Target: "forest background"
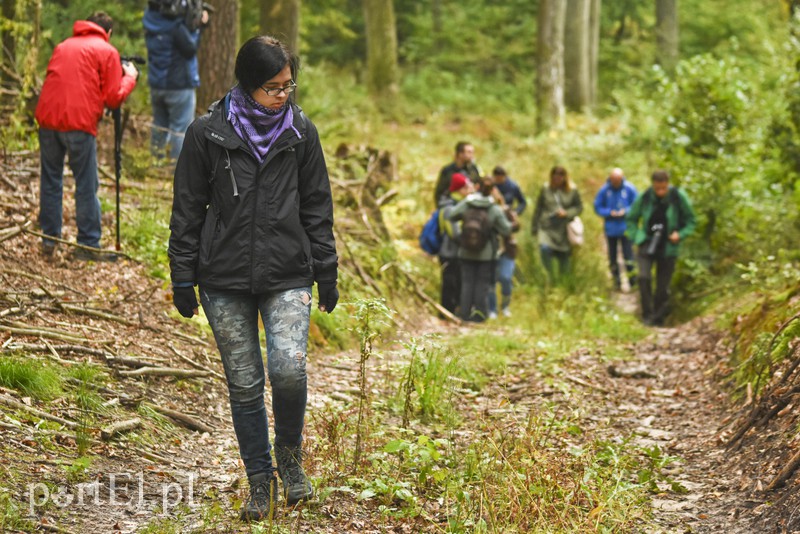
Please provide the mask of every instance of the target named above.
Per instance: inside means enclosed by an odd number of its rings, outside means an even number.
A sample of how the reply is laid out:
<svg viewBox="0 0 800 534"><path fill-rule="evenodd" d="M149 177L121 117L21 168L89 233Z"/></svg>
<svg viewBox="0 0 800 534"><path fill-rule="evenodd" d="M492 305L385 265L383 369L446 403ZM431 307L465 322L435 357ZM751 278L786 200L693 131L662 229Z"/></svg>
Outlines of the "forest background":
<svg viewBox="0 0 800 534"><path fill-rule="evenodd" d="M218 0L199 53L203 84L197 97L200 111L230 88L233 59L240 43L258 33L274 33L293 45L302 59L297 100L319 128L335 182L364 181L366 170L338 163L334 153L386 151L397 166L392 181L374 187L387 233L378 245L340 232L337 238L348 243L345 254L359 269L344 272L340 282L345 302L337 315L314 314L316 345L342 350L357 348L365 310L382 297L390 308L401 311L414 305L411 294L417 289L437 299L438 266L415 245L418 232L432 210L431 193L439 168L451 161L456 140L472 141L484 172L503 164L532 202L552 165L564 165L578 184L584 200L588 242L577 254L574 280L565 288L548 288L529 229L531 209L523 218L513 327L526 329L525 340L565 337L562 349L574 338L598 337L614 343L640 338L644 333L632 317L617 319L602 245L601 222L590 213L590 203L611 167L619 166L642 191L653 169L665 167L692 200L699 217L698 231L683 247L675 279L676 322L703 315L718 317L719 325L745 340L732 355L730 386L736 397L766 376L792 351L789 344L765 348L765 342L793 312L786 304L797 292L800 275L800 45L795 2L763 0L618 0L524 0L484 1L342 0L286 1ZM145 53L141 20L145 2L125 1L104 6L93 1L3 0L2 12L4 116L0 142L5 150L36 149L36 129L30 113L53 47L70 34L73 21L104 8L116 20L112 43L125 55ZM155 198L123 213L123 243L167 287L168 202ZM138 87L125 104L132 129L123 147L124 180L144 179L153 168L146 141L149 101L144 67ZM337 205L337 221L347 222L354 204L346 194ZM370 487L369 491L390 494L388 502L413 500L400 490ZM479 350L499 350L501 343L482 333ZM466 352L470 343L464 340L445 349ZM470 371L479 375L487 364L483 362ZM112 141L101 138L107 156ZM613 530L617 518L603 518Z"/></svg>

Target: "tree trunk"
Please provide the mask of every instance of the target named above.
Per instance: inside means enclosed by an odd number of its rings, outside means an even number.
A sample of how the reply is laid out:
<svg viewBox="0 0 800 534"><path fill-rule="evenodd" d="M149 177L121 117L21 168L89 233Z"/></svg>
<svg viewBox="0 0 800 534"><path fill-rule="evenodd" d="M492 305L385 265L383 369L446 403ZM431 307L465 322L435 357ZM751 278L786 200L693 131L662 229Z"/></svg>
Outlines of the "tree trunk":
<svg viewBox="0 0 800 534"><path fill-rule="evenodd" d="M14 85L13 77L9 75L9 72L16 72L16 40L10 26L2 32L2 70L0 70L0 84L3 88L8 89ZM18 19L15 17L16 9L16 0L2 0L2 18L7 21L13 21ZM5 95L3 98L5 104L11 100L11 95Z"/></svg>
<svg viewBox="0 0 800 534"><path fill-rule="evenodd" d="M397 36L393 0L363 0L363 8L365 20L367 47L368 86L372 96L377 99L379 106L385 111L391 108L398 90L397 84L398 78Z"/></svg>
<svg viewBox="0 0 800 534"><path fill-rule="evenodd" d="M432 0L431 9L432 21L433 37L433 41L436 45L441 39L442 27L442 0Z"/></svg>
<svg viewBox="0 0 800 534"><path fill-rule="evenodd" d="M677 63L679 56L679 32L678 9L678 0L656 0L656 61L660 65L668 72L672 71Z"/></svg>
<svg viewBox="0 0 800 534"><path fill-rule="evenodd" d="M593 108L598 102L599 70L598 68L599 62L600 32L601 16L601 0L591 0L589 28L589 107Z"/></svg>
<svg viewBox="0 0 800 534"><path fill-rule="evenodd" d="M296 54L299 52L299 32L300 0L263 0L261 4L260 13L260 29L263 34L271 35L280 40L289 47L292 52Z"/></svg>
<svg viewBox="0 0 800 534"><path fill-rule="evenodd" d="M538 108L537 123L538 132L546 131L554 127L563 127L565 111L564 106L564 28L567 0L541 0L539 7L537 47L537 104Z"/></svg>
<svg viewBox="0 0 800 534"><path fill-rule="evenodd" d="M41 0L31 0L25 8L25 19L30 21L31 27L30 34L25 37L27 44L21 68L21 90L17 106L21 113L33 117L36 105L38 92L41 85L38 76L39 51L41 38L41 25L43 4Z"/></svg>
<svg viewBox="0 0 800 534"><path fill-rule="evenodd" d="M208 25L202 32L198 56L201 84L197 92L197 107L198 113L205 113L209 105L216 100L221 99L235 83L234 66L239 44L239 7L238 0L217 0L213 3L215 11Z"/></svg>
<svg viewBox="0 0 800 534"><path fill-rule="evenodd" d="M565 89L565 103L569 110L576 111L584 111L589 107L590 97L590 75L589 56L591 0L567 0L567 9L565 22L564 45Z"/></svg>

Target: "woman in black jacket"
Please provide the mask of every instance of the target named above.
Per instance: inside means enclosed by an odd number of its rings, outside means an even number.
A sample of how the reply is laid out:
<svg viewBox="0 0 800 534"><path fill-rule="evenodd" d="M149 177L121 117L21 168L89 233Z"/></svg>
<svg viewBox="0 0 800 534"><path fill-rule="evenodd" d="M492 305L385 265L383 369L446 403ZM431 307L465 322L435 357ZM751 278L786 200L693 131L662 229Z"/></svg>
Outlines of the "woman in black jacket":
<svg viewBox="0 0 800 534"><path fill-rule="evenodd" d="M250 486L250 498L242 509L242 519L260 519L270 516L278 497L271 452L275 457L287 505L312 497L311 485L303 470L301 445L307 394L306 359L312 284L317 282L320 310L330 313L337 304L337 258L333 233L333 209L329 180L317 130L288 96L295 90L296 61L282 43L266 35L249 39L237 53L235 72L238 84L205 115L189 126L175 171L169 252L174 303L181 315L188 318L198 313L194 285L199 285L200 301L214 333L227 378L233 423ZM275 431L275 447L270 446L264 393L265 377L258 332L259 313L265 326L267 341L267 373L270 380Z"/></svg>

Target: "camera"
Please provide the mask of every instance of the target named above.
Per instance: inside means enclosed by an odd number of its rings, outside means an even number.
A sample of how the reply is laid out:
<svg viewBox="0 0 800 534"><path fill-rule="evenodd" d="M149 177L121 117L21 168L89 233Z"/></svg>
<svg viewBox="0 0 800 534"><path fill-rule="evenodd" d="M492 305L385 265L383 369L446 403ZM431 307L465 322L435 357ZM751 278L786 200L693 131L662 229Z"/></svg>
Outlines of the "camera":
<svg viewBox="0 0 800 534"><path fill-rule="evenodd" d="M659 249L661 243L663 239L664 229L664 224L656 224L651 227L652 236L646 248L645 253L646 255L651 257L656 255Z"/></svg>

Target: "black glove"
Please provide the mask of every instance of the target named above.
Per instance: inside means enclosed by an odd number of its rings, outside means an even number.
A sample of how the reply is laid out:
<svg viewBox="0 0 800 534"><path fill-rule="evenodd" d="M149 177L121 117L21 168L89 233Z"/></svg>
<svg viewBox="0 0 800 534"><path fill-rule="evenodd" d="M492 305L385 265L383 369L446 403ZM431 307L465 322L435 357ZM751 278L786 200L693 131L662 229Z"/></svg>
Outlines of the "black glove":
<svg viewBox="0 0 800 534"><path fill-rule="evenodd" d="M194 287L173 287L173 302L176 308L183 317L190 318L194 316L194 310L198 308Z"/></svg>
<svg viewBox="0 0 800 534"><path fill-rule="evenodd" d="M339 298L339 294L336 281L325 282L323 281L318 281L317 284L318 288L319 304L320 308L324 307L324 312L331 313L335 308Z"/></svg>

